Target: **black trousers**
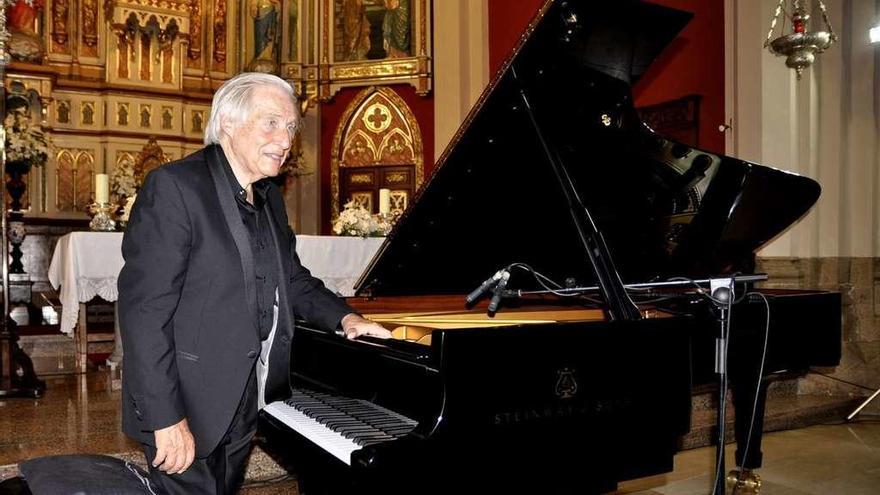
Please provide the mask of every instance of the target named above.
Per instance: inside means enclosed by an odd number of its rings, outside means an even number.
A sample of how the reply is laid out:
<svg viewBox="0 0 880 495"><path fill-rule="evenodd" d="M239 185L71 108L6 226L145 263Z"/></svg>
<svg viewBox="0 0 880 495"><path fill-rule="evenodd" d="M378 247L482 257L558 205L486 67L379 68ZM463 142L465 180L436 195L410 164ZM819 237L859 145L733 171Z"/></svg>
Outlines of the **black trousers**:
<svg viewBox="0 0 880 495"><path fill-rule="evenodd" d="M252 370L250 379L241 399L236 413L228 430L215 449L206 458L196 458L190 467L183 473L170 475L153 467L152 462L156 455L156 447L144 444L143 446L150 472L150 481L170 495L182 494L229 495L236 493L244 481L246 464L251 448L251 441L255 434L257 425L257 389L255 372Z"/></svg>

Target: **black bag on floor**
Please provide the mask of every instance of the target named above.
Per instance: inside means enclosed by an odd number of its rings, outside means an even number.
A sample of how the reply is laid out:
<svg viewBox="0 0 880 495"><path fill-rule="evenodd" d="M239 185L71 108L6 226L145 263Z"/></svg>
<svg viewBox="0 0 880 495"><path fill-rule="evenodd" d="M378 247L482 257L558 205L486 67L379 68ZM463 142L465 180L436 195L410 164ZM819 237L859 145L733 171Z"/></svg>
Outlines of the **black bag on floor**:
<svg viewBox="0 0 880 495"><path fill-rule="evenodd" d="M33 495L164 495L163 491L150 482L148 474L132 463L109 456L97 455L59 455L31 459L20 464L21 475Z"/></svg>

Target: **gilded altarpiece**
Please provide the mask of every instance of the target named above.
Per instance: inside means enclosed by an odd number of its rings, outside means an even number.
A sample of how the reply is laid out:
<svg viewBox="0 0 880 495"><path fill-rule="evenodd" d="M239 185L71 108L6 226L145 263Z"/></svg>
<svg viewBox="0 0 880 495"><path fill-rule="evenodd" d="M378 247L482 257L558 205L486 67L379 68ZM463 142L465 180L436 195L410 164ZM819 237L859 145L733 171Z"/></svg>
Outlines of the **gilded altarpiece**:
<svg viewBox="0 0 880 495"><path fill-rule="evenodd" d="M431 0L45 0L41 8L34 8L34 32L42 46L42 59L12 58L4 81L8 85L13 78L32 79L43 102L45 129L57 145L46 166L28 177L29 215L86 217L82 207L95 186L86 179L97 173L114 173L118 159L140 151L151 135L156 137L164 150L176 158L200 147L209 112L211 95L223 81L247 68L271 68L293 84L303 99L303 106L330 100L340 88L407 82L425 96L431 89ZM411 121L404 141L417 150L409 166L420 165L408 176L395 175L388 180L407 179L414 188L421 175L421 145L417 127L405 105L387 104L390 114ZM396 206L405 203L404 195L393 196ZM318 157L317 146L313 141L309 152ZM338 189L333 201L338 209Z"/></svg>
<svg viewBox="0 0 880 495"><path fill-rule="evenodd" d="M390 190L391 202L391 212L396 214L402 212L424 179L424 165L421 133L417 122L408 106L392 89L385 87L371 87L362 91L348 107L335 132L331 152L331 208L333 216L338 215L342 203L354 201L374 212L378 212L378 189L386 188Z"/></svg>

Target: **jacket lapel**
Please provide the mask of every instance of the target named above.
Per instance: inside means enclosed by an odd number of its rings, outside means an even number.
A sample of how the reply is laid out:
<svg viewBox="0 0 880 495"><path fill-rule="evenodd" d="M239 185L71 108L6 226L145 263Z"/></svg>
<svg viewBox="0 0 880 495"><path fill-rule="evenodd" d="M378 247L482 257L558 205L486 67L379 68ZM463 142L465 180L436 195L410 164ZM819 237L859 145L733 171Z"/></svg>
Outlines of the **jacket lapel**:
<svg viewBox="0 0 880 495"><path fill-rule="evenodd" d="M233 238L240 256L244 281L244 285L248 308L251 314L254 331L259 332L256 324L257 320L256 295L256 281L253 255L248 234L242 221L240 212L230 191L230 186L223 170L223 159L219 154L223 152L219 145L212 145L207 156L207 162L221 207L223 215Z"/></svg>
<svg viewBox="0 0 880 495"><path fill-rule="evenodd" d="M273 342L269 344L271 348L265 385L265 399L267 403L282 398L286 398L289 390L289 348L293 327L293 317L287 289L289 284L290 270L285 261L289 256L289 244L283 241L285 232L280 227L273 206L272 190L270 190L266 203L265 214L268 220L269 229L276 254L276 263L279 275L278 286L278 318Z"/></svg>

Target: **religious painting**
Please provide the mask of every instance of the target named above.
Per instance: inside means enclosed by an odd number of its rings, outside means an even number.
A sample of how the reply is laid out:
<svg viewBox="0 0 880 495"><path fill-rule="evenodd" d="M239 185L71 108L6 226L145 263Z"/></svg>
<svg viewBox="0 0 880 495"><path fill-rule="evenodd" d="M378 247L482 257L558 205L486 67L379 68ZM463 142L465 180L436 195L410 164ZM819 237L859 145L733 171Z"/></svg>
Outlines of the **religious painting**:
<svg viewBox="0 0 880 495"><path fill-rule="evenodd" d="M329 64L328 70L321 72L322 76L317 89L318 99L328 102L341 87L394 83L408 83L415 87L418 94L427 95L431 89L431 14L432 2L428 0L324 0L321 4L324 16L321 28L318 58L320 65Z"/></svg>
<svg viewBox="0 0 880 495"><path fill-rule="evenodd" d="M413 19L411 6L412 0L335 0L334 8L336 15L336 34L334 38L334 60L338 62L345 61L375 60L408 57L413 55L411 42L413 29Z"/></svg>
<svg viewBox="0 0 880 495"><path fill-rule="evenodd" d="M299 20L300 17L299 12L299 1L291 1L286 2L287 14L287 23L286 27L287 35L287 60L293 62L301 59L298 52Z"/></svg>

